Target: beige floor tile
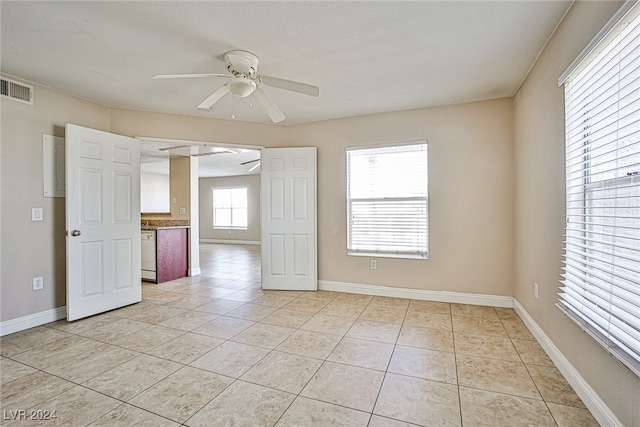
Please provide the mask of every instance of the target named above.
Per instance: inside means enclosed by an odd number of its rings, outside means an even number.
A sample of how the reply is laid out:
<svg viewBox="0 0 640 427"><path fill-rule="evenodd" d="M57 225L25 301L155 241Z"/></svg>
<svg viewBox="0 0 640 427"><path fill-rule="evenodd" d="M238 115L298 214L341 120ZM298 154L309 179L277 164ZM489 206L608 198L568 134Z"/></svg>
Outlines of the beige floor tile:
<svg viewBox="0 0 640 427"><path fill-rule="evenodd" d="M488 319L480 317L462 316L456 316L452 316L453 330L455 332L459 332L477 335L494 335L508 338L507 333L502 323L499 319Z"/></svg>
<svg viewBox="0 0 640 427"><path fill-rule="evenodd" d="M189 294L180 299L171 302L166 305L168 306L180 308L187 309L191 310L210 302L214 299L213 298L203 297L202 295L194 294ZM188 285L182 285L185 286L190 286Z"/></svg>
<svg viewBox="0 0 640 427"><path fill-rule="evenodd" d="M128 404L123 404L104 415L94 422L89 425L92 427L126 427L130 426L141 427L179 427L180 424L144 410Z"/></svg>
<svg viewBox="0 0 640 427"><path fill-rule="evenodd" d="M132 399L129 403L149 411L181 423L186 421L234 381L230 378L188 366L179 370Z"/></svg>
<svg viewBox="0 0 640 427"><path fill-rule="evenodd" d="M377 415L372 415L370 422L369 421L368 427L412 427L417 425L412 424L402 421L395 420Z"/></svg>
<svg viewBox="0 0 640 427"><path fill-rule="evenodd" d="M246 303L241 302L215 298L210 298L208 302L195 308L194 310L206 312L214 314L223 315L245 304Z"/></svg>
<svg viewBox="0 0 640 427"><path fill-rule="evenodd" d="M0 337L0 355L9 357L26 351L32 350L36 348L71 336L71 334L55 329L42 326Z"/></svg>
<svg viewBox="0 0 640 427"><path fill-rule="evenodd" d="M361 319L396 324L400 325L403 323L406 312L406 310L380 307L372 307L370 304L361 314L359 317Z"/></svg>
<svg viewBox="0 0 640 427"><path fill-rule="evenodd" d="M153 324L157 324L187 311L183 308L176 307L172 307L167 305L162 305L155 308L149 309L151 310L146 310L141 313L131 317L132 320L136 320L142 322Z"/></svg>
<svg viewBox="0 0 640 427"><path fill-rule="evenodd" d="M261 289L252 289L250 286L245 288L237 291L226 295L222 298L230 300L243 302L247 303L255 301L256 299L261 298L263 294ZM223 285L222 287L227 286Z"/></svg>
<svg viewBox="0 0 640 427"><path fill-rule="evenodd" d="M223 343L225 341L218 338L192 333L186 333L162 345L148 351L149 354L183 364L188 364L192 362Z"/></svg>
<svg viewBox="0 0 640 427"><path fill-rule="evenodd" d="M297 330L281 343L276 349L280 351L320 359L326 359L340 341L341 337L334 335L310 331L301 330Z"/></svg>
<svg viewBox="0 0 640 427"><path fill-rule="evenodd" d="M113 342L113 345L131 349L136 351L143 352L166 343L185 333L184 331L179 330L156 325L153 325L149 327L133 333Z"/></svg>
<svg viewBox="0 0 640 427"><path fill-rule="evenodd" d="M345 303L353 305L358 305L364 308L370 303L373 298L373 296L361 294L345 293L341 293L334 298L332 302L337 303Z"/></svg>
<svg viewBox="0 0 640 427"><path fill-rule="evenodd" d="M511 339L512 342L522 360L526 365L530 364L534 365L549 366L554 366L552 361L537 341L517 339Z"/></svg>
<svg viewBox="0 0 640 427"><path fill-rule="evenodd" d="M349 337L395 344L397 339L402 325L396 324L379 322L371 320L358 319L352 326L346 335Z"/></svg>
<svg viewBox="0 0 640 427"><path fill-rule="evenodd" d="M221 393L184 424L194 427L208 427L213 425L228 426L273 426L297 396L292 394L241 381L236 381Z"/></svg>
<svg viewBox="0 0 640 427"><path fill-rule="evenodd" d="M342 336L346 334L355 321L356 317L352 318L336 316L325 314L321 311L308 320L307 322L300 327L300 329L332 334Z"/></svg>
<svg viewBox="0 0 640 427"><path fill-rule="evenodd" d="M453 333L450 331L413 326L403 325L398 338L397 343L399 345L409 346L441 351L454 352L454 346Z"/></svg>
<svg viewBox="0 0 640 427"><path fill-rule="evenodd" d="M393 351L394 345L390 344L344 337L327 359L327 360L340 363L372 369L384 371L387 369Z"/></svg>
<svg viewBox="0 0 640 427"><path fill-rule="evenodd" d="M143 302L146 302L160 304L165 304L179 299L185 296L183 294L174 292L162 291L154 289L144 289L155 285L143 285Z"/></svg>
<svg viewBox="0 0 640 427"><path fill-rule="evenodd" d="M72 388L46 401L34 406L35 411L41 409L55 411L55 425L68 426L84 426L94 421L119 406L121 402L97 392L78 386ZM42 420L38 422L19 423L22 425L37 425L48 426L53 424L51 420Z"/></svg>
<svg viewBox="0 0 640 427"><path fill-rule="evenodd" d="M87 352L79 354L53 366L43 369L52 374L77 383L81 383L101 374L132 359L140 354L135 351L111 345L103 345Z"/></svg>
<svg viewBox="0 0 640 427"><path fill-rule="evenodd" d="M494 320L500 320L496 312L494 307L484 306L465 304L451 304L451 314L457 316L462 316L479 317Z"/></svg>
<svg viewBox="0 0 640 427"><path fill-rule="evenodd" d="M458 388L454 385L388 373L385 377L374 411L375 414L399 420L426 426L438 425L445 426L461 426L461 419L458 395Z"/></svg>
<svg viewBox="0 0 640 427"><path fill-rule="evenodd" d="M496 312L496 313L501 320L520 320L520 318L516 311L512 308L506 308L496 307L494 308Z"/></svg>
<svg viewBox="0 0 640 427"><path fill-rule="evenodd" d="M340 294L339 292L318 290L319 291L312 291L302 292L299 296L303 298L319 300L323 301L328 303L334 300Z"/></svg>
<svg viewBox="0 0 640 427"><path fill-rule="evenodd" d="M82 385L91 389L123 401L127 401L156 383L170 375L182 367L181 364L147 355L141 355L82 384Z"/></svg>
<svg viewBox="0 0 640 427"><path fill-rule="evenodd" d="M8 411L26 410L35 406L75 386L74 384L52 375L39 371L23 376L3 385L0 394L0 409ZM41 407L41 409L53 410L57 408L49 408Z"/></svg>
<svg viewBox="0 0 640 427"><path fill-rule="evenodd" d="M92 350L105 344L101 342L78 336L70 336L70 337L59 340L53 342L29 351L15 355L12 359L38 369L43 369L64 361L79 354Z"/></svg>
<svg viewBox="0 0 640 427"><path fill-rule="evenodd" d="M238 378L257 363L271 351L264 348L252 346L231 341L227 341L189 364L195 367L231 377Z"/></svg>
<svg viewBox="0 0 640 427"><path fill-rule="evenodd" d="M463 424L481 427L510 426L515 426L527 427L531 426L548 427L555 427L555 422L544 402L540 400L529 399L470 388L460 387L460 400Z"/></svg>
<svg viewBox="0 0 640 427"><path fill-rule="evenodd" d="M443 314L451 314L451 304L443 302L420 300L411 300L407 311L416 311L436 313Z"/></svg>
<svg viewBox="0 0 640 427"><path fill-rule="evenodd" d="M255 324L255 322L242 319L224 316L221 316L193 330L192 332L222 339L229 339L231 338Z"/></svg>
<svg viewBox="0 0 640 427"><path fill-rule="evenodd" d="M370 302L368 306L373 307L387 308L396 309L407 310L410 302L410 299L375 296Z"/></svg>
<svg viewBox="0 0 640 427"><path fill-rule="evenodd" d="M363 427L367 426L370 416L368 413L310 399L302 397L298 397L280 419L276 425L278 427L324 426L329 427Z"/></svg>
<svg viewBox="0 0 640 427"><path fill-rule="evenodd" d="M409 325L449 331L452 331L452 315L440 313L418 311L412 310L408 310L404 320L403 325Z"/></svg>
<svg viewBox="0 0 640 427"><path fill-rule="evenodd" d="M219 315L200 311L190 310L157 324L157 325L180 330L187 332L197 328L219 317Z"/></svg>
<svg viewBox="0 0 640 427"><path fill-rule="evenodd" d="M112 322L119 319L117 312L121 310L125 310L127 307L122 309L89 317L75 321L69 322L65 319L45 325L48 327L54 328L68 333L77 334ZM137 304L143 304L142 302Z"/></svg>
<svg viewBox="0 0 640 427"><path fill-rule="evenodd" d="M80 333L80 335L107 343L112 343L126 336L151 326L150 324L126 318L122 318L115 321Z"/></svg>
<svg viewBox="0 0 640 427"><path fill-rule="evenodd" d="M453 353L444 352L411 347L396 346L388 368L388 372L448 383L457 384L457 378L455 357Z"/></svg>
<svg viewBox="0 0 640 427"><path fill-rule="evenodd" d="M383 372L352 366L330 362L326 362L319 369L300 394L302 396L350 408L368 412L372 411L384 377Z"/></svg>
<svg viewBox="0 0 640 427"><path fill-rule="evenodd" d="M314 315L310 313L298 311L283 308L279 309L262 320L261 323L263 323L285 327L290 328L298 328L307 322Z"/></svg>
<svg viewBox="0 0 640 427"><path fill-rule="evenodd" d="M265 305L273 307L280 308L297 298L291 296L287 296L283 294L266 294L254 300L251 303L256 304Z"/></svg>
<svg viewBox="0 0 640 427"><path fill-rule="evenodd" d="M519 362L514 362L473 356L457 355L456 358L458 373L458 381L459 385L482 389L495 392L514 395L527 398L537 399L541 400L541 396L523 364Z"/></svg>
<svg viewBox="0 0 640 427"><path fill-rule="evenodd" d="M455 350L457 354L464 354L519 362L521 359L509 338L495 335L479 335L455 332L454 335Z"/></svg>
<svg viewBox="0 0 640 427"><path fill-rule="evenodd" d="M205 289L197 294L205 297L217 299L221 298L234 293L238 290L229 288L213 287L215 288L209 288ZM224 281L228 283L228 279ZM240 302L239 300L234 302Z"/></svg>
<svg viewBox="0 0 640 427"><path fill-rule="evenodd" d="M114 310L110 311L107 313L94 316L71 323L72 324L79 322L83 322L95 318L99 318L103 316L109 316L130 318L131 317L139 314L147 310L158 307L158 304L147 302L139 302Z"/></svg>
<svg viewBox="0 0 640 427"><path fill-rule="evenodd" d="M316 314L328 304L328 301L319 300L317 299L301 298L297 298L289 303L283 306L283 307L291 310L300 311L313 314Z"/></svg>
<svg viewBox="0 0 640 427"><path fill-rule="evenodd" d="M366 306L364 305L356 305L343 302L338 302L336 297L336 299L326 305L323 309L318 312L318 314L326 315L343 317L348 318L353 320L357 319L364 310Z"/></svg>
<svg viewBox="0 0 640 427"><path fill-rule="evenodd" d="M522 320L502 320L502 323L510 338L513 339L536 340L533 336Z"/></svg>
<svg viewBox="0 0 640 427"><path fill-rule="evenodd" d="M12 381L30 374L37 372L34 368L4 357L0 357L0 385L3 385Z"/></svg>
<svg viewBox="0 0 640 427"><path fill-rule="evenodd" d="M322 364L321 360L311 358L292 354L273 351L266 356L240 378L245 381L287 392L297 394L301 391Z"/></svg>
<svg viewBox="0 0 640 427"><path fill-rule="evenodd" d="M232 339L233 341L256 346L272 349L276 348L280 344L295 331L295 329L260 323L258 323L235 335Z"/></svg>
<svg viewBox="0 0 640 427"><path fill-rule="evenodd" d="M584 404L556 367L548 367L532 365L527 365L527 368L535 384L539 390L542 397L545 401L562 405L585 408Z"/></svg>
<svg viewBox="0 0 640 427"><path fill-rule="evenodd" d="M277 308L263 305L248 303L233 310L227 313L226 316L231 317L240 318L246 320L257 322L263 319L277 310Z"/></svg>
<svg viewBox="0 0 640 427"><path fill-rule="evenodd" d="M577 426L584 427L599 427L600 425L588 410L571 406L566 406L548 402L547 404L558 426L559 427L573 427Z"/></svg>

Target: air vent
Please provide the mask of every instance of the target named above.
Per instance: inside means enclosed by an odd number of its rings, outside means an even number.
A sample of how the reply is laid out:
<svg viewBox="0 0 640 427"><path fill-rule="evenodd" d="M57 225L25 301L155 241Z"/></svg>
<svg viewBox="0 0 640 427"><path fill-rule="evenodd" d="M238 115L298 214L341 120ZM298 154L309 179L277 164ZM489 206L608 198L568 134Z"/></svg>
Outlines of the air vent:
<svg viewBox="0 0 640 427"><path fill-rule="evenodd" d="M2 97L6 98L31 105L33 105L33 87L28 85L23 84L9 79L2 78L0 81L0 93Z"/></svg>

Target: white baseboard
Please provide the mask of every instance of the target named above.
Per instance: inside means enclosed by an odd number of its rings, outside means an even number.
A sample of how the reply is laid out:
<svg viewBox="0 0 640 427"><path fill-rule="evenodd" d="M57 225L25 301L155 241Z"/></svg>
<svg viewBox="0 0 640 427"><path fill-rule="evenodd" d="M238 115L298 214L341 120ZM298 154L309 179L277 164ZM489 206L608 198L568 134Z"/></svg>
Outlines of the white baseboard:
<svg viewBox="0 0 640 427"><path fill-rule="evenodd" d="M460 293L445 291L437 291L383 286L318 280L318 290L336 291L342 292L371 295L432 301L500 307L509 308L513 308L513 297L479 294Z"/></svg>
<svg viewBox="0 0 640 427"><path fill-rule="evenodd" d="M200 275L201 273L201 268L199 267L197 268L189 269L188 274L189 277L196 276Z"/></svg>
<svg viewBox="0 0 640 427"><path fill-rule="evenodd" d="M569 361L561 352L516 299L514 299L514 308L525 324L542 347L563 375L567 381L573 388L594 417L602 426L623 427L623 425L609 408Z"/></svg>
<svg viewBox="0 0 640 427"><path fill-rule="evenodd" d="M205 243L226 244L251 245L261 245L261 241L243 240L235 240L213 239L204 239L202 238L198 241L201 243Z"/></svg>
<svg viewBox="0 0 640 427"><path fill-rule="evenodd" d="M66 306L56 308L10 320L0 322L0 336L2 336L17 332L48 323L66 318Z"/></svg>

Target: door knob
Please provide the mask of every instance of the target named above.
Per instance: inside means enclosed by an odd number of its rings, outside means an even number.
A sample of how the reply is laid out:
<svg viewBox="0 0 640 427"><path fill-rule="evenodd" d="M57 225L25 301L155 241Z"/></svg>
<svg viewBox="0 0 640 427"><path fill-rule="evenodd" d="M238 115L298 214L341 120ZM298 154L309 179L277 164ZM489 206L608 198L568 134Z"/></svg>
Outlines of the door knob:
<svg viewBox="0 0 640 427"><path fill-rule="evenodd" d="M81 231L79 230L74 230L71 232L71 236L76 237L81 235Z"/></svg>

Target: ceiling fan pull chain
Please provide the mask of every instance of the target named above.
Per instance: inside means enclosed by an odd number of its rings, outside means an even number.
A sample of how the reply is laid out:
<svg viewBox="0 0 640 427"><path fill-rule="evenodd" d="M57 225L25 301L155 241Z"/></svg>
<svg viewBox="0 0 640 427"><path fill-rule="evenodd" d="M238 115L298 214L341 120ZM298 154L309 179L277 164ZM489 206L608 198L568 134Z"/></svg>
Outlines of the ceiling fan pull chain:
<svg viewBox="0 0 640 427"><path fill-rule="evenodd" d="M234 113L234 96L232 93L231 98L231 118L235 120L236 118L235 114Z"/></svg>

